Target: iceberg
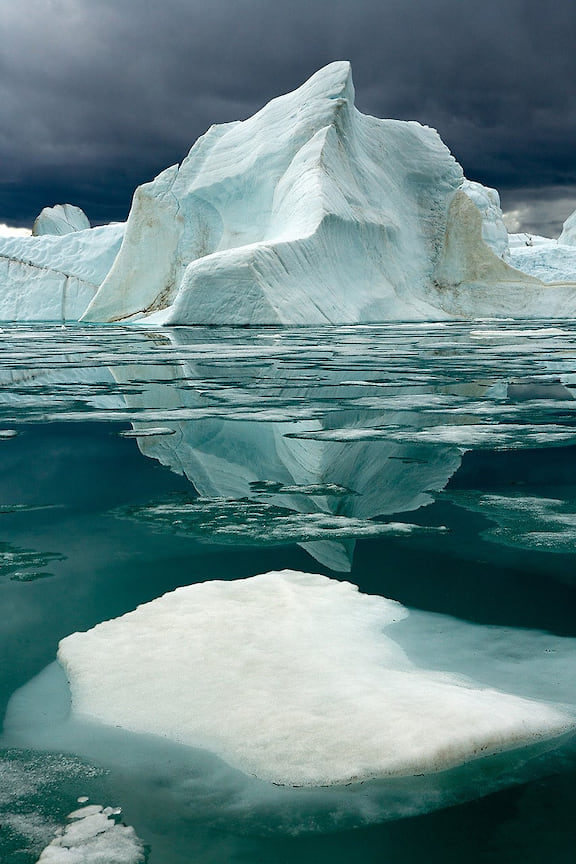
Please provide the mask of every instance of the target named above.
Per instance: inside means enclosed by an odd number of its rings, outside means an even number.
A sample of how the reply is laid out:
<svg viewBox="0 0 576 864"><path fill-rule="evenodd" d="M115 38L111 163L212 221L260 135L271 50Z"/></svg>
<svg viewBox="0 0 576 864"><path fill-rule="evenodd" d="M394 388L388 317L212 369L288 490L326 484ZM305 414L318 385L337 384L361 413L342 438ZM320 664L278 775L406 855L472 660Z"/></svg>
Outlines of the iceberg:
<svg viewBox="0 0 576 864"><path fill-rule="evenodd" d="M70 204L59 204L52 207L48 207L44 208L34 222L32 230L32 236L38 236L47 234L54 235L63 235L77 231L87 229L91 227L90 223L86 215L82 209Z"/></svg>
<svg viewBox="0 0 576 864"><path fill-rule="evenodd" d="M368 117L356 109L350 63L341 60L324 67L294 92L276 98L247 120L213 126L195 144L181 165L172 166L136 190L121 247L66 315L91 322L141 322L172 325L242 325L366 323L399 320L436 320L482 316L543 317L576 315L576 277L571 271L561 285L547 285L537 276L509 265L507 237L496 191L465 179L463 171L435 130L418 123ZM10 279L17 279L22 302L0 302L0 318L62 317L50 299L58 290L45 275L31 269L20 271L0 273L5 293L11 295ZM0 241L0 260L21 260L21 251ZM50 251L60 273L65 236Z"/></svg>
<svg viewBox="0 0 576 864"><path fill-rule="evenodd" d="M557 240L550 238L527 234L511 235L509 243L511 250L510 261L516 268L549 284L573 281L576 279L576 210L564 222L562 232Z"/></svg>
<svg viewBox="0 0 576 864"><path fill-rule="evenodd" d="M57 657L69 681L74 717L211 751L238 770L277 785L314 786L354 783L370 779L435 773L487 755L560 736L574 728L573 713L556 705L503 692L454 674L414 664L395 637L395 628L409 613L398 602L360 593L354 585L314 574L284 570L229 582L211 581L180 588L117 619L105 622L84 633L74 633L61 641Z"/></svg>

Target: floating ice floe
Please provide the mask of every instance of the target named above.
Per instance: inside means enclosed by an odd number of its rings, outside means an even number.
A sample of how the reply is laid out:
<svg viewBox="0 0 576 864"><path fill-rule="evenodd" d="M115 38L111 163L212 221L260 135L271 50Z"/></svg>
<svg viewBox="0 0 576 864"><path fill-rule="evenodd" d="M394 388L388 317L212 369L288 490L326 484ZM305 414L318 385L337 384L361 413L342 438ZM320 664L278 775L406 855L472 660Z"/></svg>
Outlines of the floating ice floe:
<svg viewBox="0 0 576 864"><path fill-rule="evenodd" d="M119 822L120 808L104 807L100 805L87 805L69 814L68 823L42 852L36 864L144 864L146 857L144 847L131 826L127 826Z"/></svg>
<svg viewBox="0 0 576 864"><path fill-rule="evenodd" d="M574 728L574 713L560 706L512 695L458 676L414 664L395 638L395 624L409 615L406 609L394 601L359 593L354 585L314 574L284 571L231 582L206 582L179 589L85 633L74 634L61 641L58 655L71 687L73 716L140 733L150 733L186 745L208 749L244 772L275 784L314 786L359 782L372 778L402 776L441 771L488 754L560 736Z"/></svg>
<svg viewBox="0 0 576 864"><path fill-rule="evenodd" d="M497 527L483 531L482 536L489 541L508 546L532 550L569 554L576 554L576 509L573 503L563 500L517 494L500 495L483 493L474 491L452 491L442 493L439 497L466 509L479 513L496 523Z"/></svg>
<svg viewBox="0 0 576 864"><path fill-rule="evenodd" d="M521 424L517 423L487 424L467 424L439 425L418 429L398 427L341 429L326 429L317 431L286 433L286 437L325 441L394 441L407 444L450 445L464 449L486 448L495 450L524 449L530 447L546 447L565 446L570 443L576 443L576 432L573 428L554 424Z"/></svg>
<svg viewBox="0 0 576 864"><path fill-rule="evenodd" d="M140 427L129 430L123 430L118 434L122 437L129 438L152 437L163 436L175 434L175 429L168 427Z"/></svg>
<svg viewBox="0 0 576 864"><path fill-rule="evenodd" d="M0 823L4 832L8 833L18 849L22 860L33 861L57 830L55 815L62 801L69 800L69 787L91 782L105 773L102 769L97 769L72 756L60 754L39 753L28 750L4 749L0 758ZM50 860L61 860L71 864L77 860L71 857ZM109 858L105 864L113 864Z"/></svg>
<svg viewBox="0 0 576 864"><path fill-rule="evenodd" d="M199 538L212 543L224 543L258 545L275 545L295 542L306 543L313 541L394 536L400 537L416 533L440 532L445 531L445 527L430 527L401 522L383 522L319 512L313 513L300 513L262 501L215 498L211 499L199 498L189 503L160 502L154 505L126 507L115 512L121 517L145 523L162 530ZM292 492L282 490L282 494L301 494L297 490ZM325 496L327 491L322 490L314 494Z"/></svg>

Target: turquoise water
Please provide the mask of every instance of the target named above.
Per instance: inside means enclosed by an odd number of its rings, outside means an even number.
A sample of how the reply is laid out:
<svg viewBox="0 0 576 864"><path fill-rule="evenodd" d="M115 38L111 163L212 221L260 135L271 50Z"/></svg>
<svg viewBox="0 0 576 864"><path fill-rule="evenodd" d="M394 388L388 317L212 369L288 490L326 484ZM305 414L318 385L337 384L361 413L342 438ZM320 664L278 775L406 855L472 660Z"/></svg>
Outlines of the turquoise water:
<svg viewBox="0 0 576 864"><path fill-rule="evenodd" d="M175 328L164 333L127 328L13 326L0 331L0 587L0 704L3 715L13 695L53 663L60 638L122 614L179 586L211 579L238 579L275 569L305 569L354 582L363 591L397 599L410 608L507 630L506 643L521 651L514 634L538 630L560 654L576 635L576 324L484 321L468 324L278 329ZM310 794L294 790L271 797L263 784L249 782L208 754L157 749L157 742L114 736L91 747L72 739L52 748L32 723L32 732L18 738L7 728L0 757L0 861L33 863L81 796L123 809L123 818L147 845L151 864L195 862L417 862L573 862L574 760L569 746L531 757L520 771L496 760L463 786L457 772L446 772L424 812L390 820L390 809L366 788ZM565 663L558 671L567 702L571 683ZM451 661L451 649L437 645L439 669ZM389 530L389 522L413 525L410 530Z"/></svg>

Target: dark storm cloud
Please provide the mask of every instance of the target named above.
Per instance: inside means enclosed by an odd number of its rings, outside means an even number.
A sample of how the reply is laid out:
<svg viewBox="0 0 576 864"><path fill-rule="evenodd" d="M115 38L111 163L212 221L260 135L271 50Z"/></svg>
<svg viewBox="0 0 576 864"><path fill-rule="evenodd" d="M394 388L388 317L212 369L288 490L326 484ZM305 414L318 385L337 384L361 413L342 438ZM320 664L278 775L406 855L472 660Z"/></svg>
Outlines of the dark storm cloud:
<svg viewBox="0 0 576 864"><path fill-rule="evenodd" d="M569 206L576 196L576 94L573 84L576 79L576 4L571 0L557 0L547 8L535 0L315 0L162 0L1 0L0 15L0 222L29 223L43 205L66 200L82 205L94 222L125 217L134 186L183 157L197 136L212 123L247 117L272 97L297 86L316 69L335 58L352 60L359 109L375 115L419 120L437 128L470 177L501 188L505 209L523 212L523 189L534 206L556 197ZM563 221L556 209L552 222Z"/></svg>

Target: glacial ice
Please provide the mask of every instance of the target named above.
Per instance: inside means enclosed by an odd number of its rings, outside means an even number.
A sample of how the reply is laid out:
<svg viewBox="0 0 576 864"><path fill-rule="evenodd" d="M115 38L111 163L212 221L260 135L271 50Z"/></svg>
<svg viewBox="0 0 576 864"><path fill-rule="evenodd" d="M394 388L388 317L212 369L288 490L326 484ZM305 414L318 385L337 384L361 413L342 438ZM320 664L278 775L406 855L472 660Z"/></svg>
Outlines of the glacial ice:
<svg viewBox="0 0 576 864"><path fill-rule="evenodd" d="M560 736L574 727L573 713L554 704L518 697L455 675L414 664L395 638L395 626L409 614L398 602L359 593L354 585L314 574L283 571L230 582L207 582L180 588L117 619L101 623L88 632L71 634L60 643L58 657L70 684L74 717L155 736L214 752L231 765L274 784L314 786L359 782L370 778L402 776L441 771L488 754Z"/></svg>
<svg viewBox="0 0 576 864"><path fill-rule="evenodd" d="M500 199L498 191L474 181L464 180L460 188L474 202L482 217L482 227L481 232L482 240L494 251L496 255L504 260L509 262L509 240L500 205Z"/></svg>
<svg viewBox="0 0 576 864"><path fill-rule="evenodd" d="M562 231L558 241L559 244L569 246L576 246L576 210L564 222Z"/></svg>
<svg viewBox="0 0 576 864"><path fill-rule="evenodd" d="M0 238L0 321L77 321L95 294L111 266L120 247L124 230L124 224L112 224L97 228L74 231L63 236L50 234L34 237L14 237Z"/></svg>
<svg viewBox="0 0 576 864"><path fill-rule="evenodd" d="M562 232L557 240L536 235L525 234L517 234L509 235L510 262L515 268L548 284L567 282L574 282L576 278L576 210L564 222Z"/></svg>
<svg viewBox="0 0 576 864"><path fill-rule="evenodd" d="M52 207L45 207L36 219L33 225L32 234L34 236L46 235L63 235L77 231L88 229L91 227L90 223L86 215L82 209L76 206L69 204L59 204Z"/></svg>
<svg viewBox="0 0 576 864"><path fill-rule="evenodd" d="M461 168L434 130L415 122L375 119L356 110L350 64L341 60L324 67L294 92L276 98L248 120L213 126L196 143L182 163L170 167L136 190L121 249L116 246L87 288L62 312L62 272L67 273L65 238L54 238L45 272L26 266L26 249L0 242L0 259L13 265L0 274L6 297L0 301L0 318L17 320L60 320L65 316L93 322L144 321L150 324L321 324L464 318L476 316L559 317L576 315L576 276L570 266L560 272L562 285L546 285L528 266L523 273L508 263L508 242L496 191L465 179ZM80 258L90 253L88 247L77 250ZM54 269L61 279L55 285Z"/></svg>

